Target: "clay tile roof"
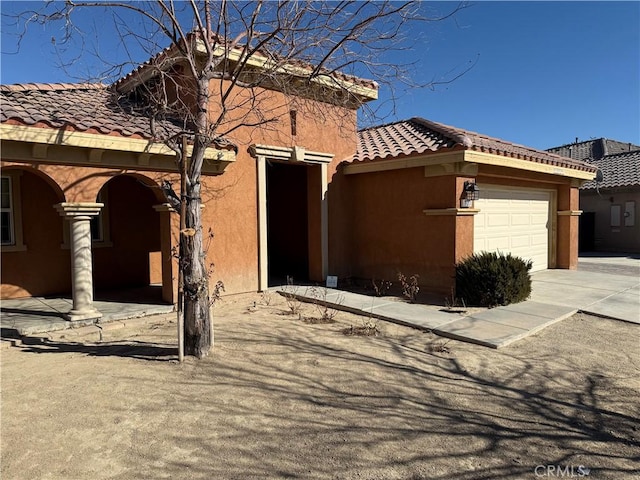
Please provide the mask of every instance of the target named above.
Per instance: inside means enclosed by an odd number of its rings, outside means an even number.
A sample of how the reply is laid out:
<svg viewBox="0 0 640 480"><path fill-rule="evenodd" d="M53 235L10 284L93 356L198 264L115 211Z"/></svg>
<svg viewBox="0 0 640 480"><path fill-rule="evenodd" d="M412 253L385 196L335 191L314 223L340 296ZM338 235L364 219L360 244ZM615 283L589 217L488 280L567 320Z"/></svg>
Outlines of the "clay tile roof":
<svg viewBox="0 0 640 480"><path fill-rule="evenodd" d="M530 161L592 172L596 172L596 167L585 162L574 160L544 151L516 144L470 131L415 117L408 120L396 122L366 129L359 131L358 146L356 153L351 160L355 162L373 161L402 156L407 156L456 148L484 152Z"/></svg>
<svg viewBox="0 0 640 480"><path fill-rule="evenodd" d="M148 118L133 113L124 102L120 101L102 84L21 84L17 85L0 85L0 97L2 104L0 119L2 123L11 121L26 125L44 124L52 128L67 128L78 131L90 131L105 134L118 134L124 136L150 138Z"/></svg>
<svg viewBox="0 0 640 480"><path fill-rule="evenodd" d="M100 84L44 84L29 83L13 85L0 85L0 123L11 123L29 126L44 126L56 129L62 128L77 131L87 131L100 134L150 139L149 119L140 109L136 108L123 97L117 95L107 86ZM179 124L168 121L161 121L158 126L164 132L170 134L180 132ZM234 146L230 141L219 141L220 146Z"/></svg>
<svg viewBox="0 0 640 480"><path fill-rule="evenodd" d="M578 160L590 161L602 159L604 156L633 151L640 149L640 146L628 142L624 142L603 138L598 138L585 141L577 142L547 149L547 151L563 156Z"/></svg>
<svg viewBox="0 0 640 480"><path fill-rule="evenodd" d="M178 49L174 43L159 52L155 55L112 84L117 91L125 91L129 89L132 81L135 84L138 79L144 79L147 73L154 74L153 69L166 70L175 60L178 53ZM325 69L321 69L320 74L357 85L373 89L377 89L378 85L375 81L358 77L333 70ZM298 59L293 59L286 62L289 66L295 66L307 69L310 73L314 67L311 63ZM209 43L221 45L225 43L225 38L213 32L209 32ZM202 35L200 31L196 31L187 34L187 40L190 41L194 38L202 39ZM274 58L275 56L264 51L258 51L254 55L266 58ZM241 51L245 46L241 44L234 47L234 51Z"/></svg>
<svg viewBox="0 0 640 480"><path fill-rule="evenodd" d="M590 181L584 184L580 189L587 190L593 190L597 188L610 188L640 186L640 150L621 153L606 156L600 159L590 162L601 170L603 177L601 182Z"/></svg>

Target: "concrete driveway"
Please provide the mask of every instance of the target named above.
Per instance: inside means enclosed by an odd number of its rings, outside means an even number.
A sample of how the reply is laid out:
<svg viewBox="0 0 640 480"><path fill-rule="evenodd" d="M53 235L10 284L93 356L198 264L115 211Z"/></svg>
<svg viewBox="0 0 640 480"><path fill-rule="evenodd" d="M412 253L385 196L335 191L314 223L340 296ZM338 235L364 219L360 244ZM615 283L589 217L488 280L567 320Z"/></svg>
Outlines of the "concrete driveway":
<svg viewBox="0 0 640 480"><path fill-rule="evenodd" d="M583 312L625 321L640 324L640 268L636 269L637 275L623 275L612 273L604 273L588 269L580 269L576 271L564 270L549 270L535 273L532 277L533 285L531 300L545 303L551 305L560 305L575 309Z"/></svg>

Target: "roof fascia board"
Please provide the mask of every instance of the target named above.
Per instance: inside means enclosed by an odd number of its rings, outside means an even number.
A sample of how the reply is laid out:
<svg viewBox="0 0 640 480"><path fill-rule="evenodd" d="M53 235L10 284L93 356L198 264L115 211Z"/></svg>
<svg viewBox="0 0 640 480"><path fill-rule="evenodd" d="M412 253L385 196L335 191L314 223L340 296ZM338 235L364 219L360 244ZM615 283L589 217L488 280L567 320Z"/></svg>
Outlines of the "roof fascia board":
<svg viewBox="0 0 640 480"><path fill-rule="evenodd" d="M464 160L464 152L460 151L438 153L406 158L398 158L394 159L360 163L349 163L344 168L344 174L348 175L352 174L369 173L409 168L424 167L426 166L460 162Z"/></svg>
<svg viewBox="0 0 640 480"><path fill-rule="evenodd" d="M378 89L364 86L328 75L321 75L310 80L319 85L335 89L338 87L348 91L352 94L362 97L367 100L374 100L378 99ZM267 58L261 56L253 55L246 60L247 65L267 70L274 69L274 72L303 78L308 75L308 70L298 66L292 65L285 65L279 66L274 62ZM233 50L226 53L224 46L216 45L213 54L218 57L222 57L226 54L229 60L239 62L245 58L241 51ZM201 54L208 54L204 42L200 39L196 39L196 51Z"/></svg>
<svg viewBox="0 0 640 480"><path fill-rule="evenodd" d="M590 180L595 177L595 173L558 166L535 162L482 152L467 150L464 153L464 161L466 162L496 166L556 175L572 178Z"/></svg>
<svg viewBox="0 0 640 480"><path fill-rule="evenodd" d="M0 124L0 137L4 140L9 140L28 143L64 146L93 149L119 151L174 157L176 153L163 143L149 141L149 140L74 131L70 131L48 128L42 128L20 125ZM227 162L234 162L236 157L234 152L227 150L221 150L209 147L205 152L205 159ZM193 146L188 146L188 154L192 154Z"/></svg>
<svg viewBox="0 0 640 480"><path fill-rule="evenodd" d="M352 174L367 173L419 167L461 162L476 164L482 164L535 172L585 180L590 180L596 177L594 173L559 166L551 165L482 152L467 150L403 158L360 163L350 163L343 168L346 175Z"/></svg>

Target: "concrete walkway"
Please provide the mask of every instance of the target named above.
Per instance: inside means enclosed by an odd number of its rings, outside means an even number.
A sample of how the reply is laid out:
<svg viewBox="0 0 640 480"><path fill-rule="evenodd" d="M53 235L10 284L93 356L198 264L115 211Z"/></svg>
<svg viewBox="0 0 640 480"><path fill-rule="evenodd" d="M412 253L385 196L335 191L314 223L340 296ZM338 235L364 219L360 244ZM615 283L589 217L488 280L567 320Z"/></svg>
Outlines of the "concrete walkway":
<svg viewBox="0 0 640 480"><path fill-rule="evenodd" d="M547 270L532 274L532 294L529 300L516 304L484 310L467 316L455 313L447 313L442 308L374 297L326 288L326 295L316 293L325 290L321 287L287 287L277 290L283 293L293 293L303 301L325 303L333 308L430 331L442 336L495 348L501 348L575 314L579 311L629 322L640 324L640 260L631 258L621 263L620 273L614 268L607 268L608 273L588 268L580 268L576 271L564 270Z"/></svg>
<svg viewBox="0 0 640 480"><path fill-rule="evenodd" d="M531 298L523 303L479 311L468 315L444 312L442 306L410 304L394 299L372 297L338 290L326 289L326 298L321 298L334 308L430 331L443 336L499 348L532 334L579 311L630 322L640 325L640 256L608 255L581 256L578 271L548 270L532 274L533 289ZM94 320L70 323L62 315L71 309L71 298L31 298L2 301L0 308L0 321L3 337L26 336L96 324ZM103 314L99 324L171 312L174 306L158 302L159 294L155 286L97 295L95 305ZM306 301L319 301L311 297L319 288L296 287L296 295Z"/></svg>

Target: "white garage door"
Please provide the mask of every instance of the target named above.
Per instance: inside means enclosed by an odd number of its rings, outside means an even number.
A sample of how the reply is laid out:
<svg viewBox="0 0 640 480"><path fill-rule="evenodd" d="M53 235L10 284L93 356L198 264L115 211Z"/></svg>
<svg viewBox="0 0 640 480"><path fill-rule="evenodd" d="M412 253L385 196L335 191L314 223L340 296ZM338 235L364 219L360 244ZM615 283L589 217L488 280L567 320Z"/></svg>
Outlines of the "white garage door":
<svg viewBox="0 0 640 480"><path fill-rule="evenodd" d="M549 230L550 226L549 217L551 196L550 192L534 190L506 190L495 187L479 185L481 198L475 201L474 207L481 211L474 217L474 252L487 251L499 251L503 253L508 253L533 261L532 271L542 270L548 268L549 244Z"/></svg>

